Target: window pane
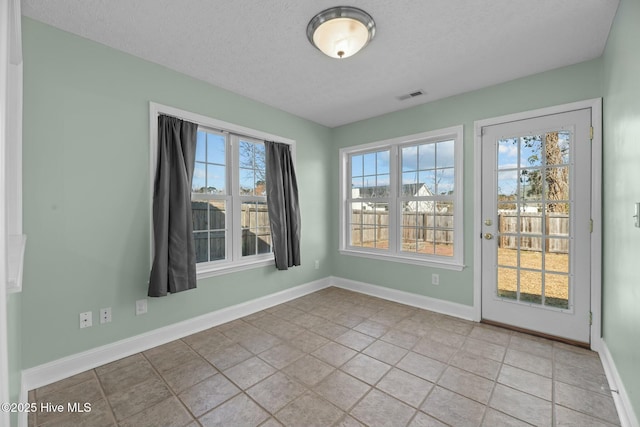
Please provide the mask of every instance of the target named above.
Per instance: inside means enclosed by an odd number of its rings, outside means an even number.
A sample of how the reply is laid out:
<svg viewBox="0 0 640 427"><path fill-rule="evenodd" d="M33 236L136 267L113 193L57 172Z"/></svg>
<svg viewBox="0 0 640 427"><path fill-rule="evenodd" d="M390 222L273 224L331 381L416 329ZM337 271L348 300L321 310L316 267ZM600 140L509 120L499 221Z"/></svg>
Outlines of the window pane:
<svg viewBox="0 0 640 427"><path fill-rule="evenodd" d="M240 191L240 195L253 195L264 196L266 193L266 182L265 147L263 143L257 143L241 140L239 148L239 161L240 171L239 169Z"/></svg>
<svg viewBox="0 0 640 427"><path fill-rule="evenodd" d="M551 274L545 274L545 305L558 308L565 309L569 309L569 276L565 275Z"/></svg>
<svg viewBox="0 0 640 427"><path fill-rule="evenodd" d="M520 242L520 267L525 268L540 270L542 269L542 239L538 237L521 237Z"/></svg>
<svg viewBox="0 0 640 427"><path fill-rule="evenodd" d="M376 187L374 197L388 197L389 195L390 176L387 174L383 175L378 175L376 181Z"/></svg>
<svg viewBox="0 0 640 427"><path fill-rule="evenodd" d="M240 167L244 168L253 169L254 165L254 144L250 142L244 141L241 140L239 144L239 163Z"/></svg>
<svg viewBox="0 0 640 427"><path fill-rule="evenodd" d="M206 192L213 194L226 194L225 177L225 166L207 164L207 183Z"/></svg>
<svg viewBox="0 0 640 427"><path fill-rule="evenodd" d="M429 170L425 171L420 171L419 173L418 192L414 195L421 196L430 196L436 194L436 174L435 170Z"/></svg>
<svg viewBox="0 0 640 427"><path fill-rule="evenodd" d="M249 256L257 254L257 248L256 235L249 229L242 229L242 256Z"/></svg>
<svg viewBox="0 0 640 427"><path fill-rule="evenodd" d="M512 299L517 300L518 282L518 269L514 268L498 268L497 292L497 296L504 298Z"/></svg>
<svg viewBox="0 0 640 427"><path fill-rule="evenodd" d="M218 134L207 134L207 163L214 163L223 165L226 164L225 151L225 136Z"/></svg>
<svg viewBox="0 0 640 427"><path fill-rule="evenodd" d="M530 271L522 270L519 272L520 278L520 301L538 304L542 304L542 272L538 271Z"/></svg>
<svg viewBox="0 0 640 427"><path fill-rule="evenodd" d="M555 272L569 273L569 239L548 239L548 251L545 255L545 270Z"/></svg>
<svg viewBox="0 0 640 427"><path fill-rule="evenodd" d="M215 200L209 202L209 230L224 230L226 227L226 202L222 200Z"/></svg>
<svg viewBox="0 0 640 427"><path fill-rule="evenodd" d="M351 197L354 198L359 198L363 197L362 190L363 192L363 178L361 177L354 177L353 179L352 177Z"/></svg>
<svg viewBox="0 0 640 427"><path fill-rule="evenodd" d="M351 156L351 164L352 172L351 176L353 177L362 176L363 174L363 156L361 155Z"/></svg>
<svg viewBox="0 0 640 427"><path fill-rule="evenodd" d="M199 201L192 201L191 204L193 224L193 231L205 231L209 229L208 205L207 202Z"/></svg>
<svg viewBox="0 0 640 427"><path fill-rule="evenodd" d="M222 260L225 259L225 237L226 231L215 231L210 233L210 261Z"/></svg>
<svg viewBox="0 0 640 427"><path fill-rule="evenodd" d="M545 174L545 182L546 198L551 201L567 201L570 199L569 190L569 167L551 167L546 169ZM551 206L551 212L559 212L563 211L559 209L561 204ZM564 208L564 212L568 212L568 205L565 204Z"/></svg>
<svg viewBox="0 0 640 427"><path fill-rule="evenodd" d="M272 242L271 241L271 237L270 228L266 227L261 227L257 229L257 235L258 253L261 254L270 253L272 249L271 246Z"/></svg>
<svg viewBox="0 0 640 427"><path fill-rule="evenodd" d="M266 169L265 165L266 157L266 152L265 147L263 143L254 143L254 169L264 172Z"/></svg>
<svg viewBox="0 0 640 427"><path fill-rule="evenodd" d="M547 160L547 164L568 164L570 161L570 146L571 132L558 132L558 137L557 144L560 154L557 158L556 156L554 162Z"/></svg>
<svg viewBox="0 0 640 427"><path fill-rule="evenodd" d="M525 200L541 200L542 196L544 183L542 177L542 173L540 169L524 169L520 171L521 198Z"/></svg>
<svg viewBox="0 0 640 427"><path fill-rule="evenodd" d="M199 162L206 162L206 132L198 130L197 135L196 153L195 160Z"/></svg>
<svg viewBox="0 0 640 427"><path fill-rule="evenodd" d="M351 226L350 241L350 245L353 246L363 246L362 234L363 232L363 226L360 224L355 224Z"/></svg>
<svg viewBox="0 0 640 427"><path fill-rule="evenodd" d="M192 181L192 192L201 193L206 193L206 164L197 162L196 161L194 169L194 173Z"/></svg>
<svg viewBox="0 0 640 427"><path fill-rule="evenodd" d="M454 168L454 140L447 141L436 143L437 155L437 168Z"/></svg>
<svg viewBox="0 0 640 427"><path fill-rule="evenodd" d="M241 168L239 172L240 180L240 195L253 195L255 188L255 177L253 169L249 169Z"/></svg>
<svg viewBox="0 0 640 427"><path fill-rule="evenodd" d="M418 174L415 172L404 172L402 175L402 196L414 196L417 192Z"/></svg>
<svg viewBox="0 0 640 427"><path fill-rule="evenodd" d="M435 254L442 256L453 256L453 247L454 249L453 240L453 230L441 230L435 229Z"/></svg>
<svg viewBox="0 0 640 427"><path fill-rule="evenodd" d="M196 258L197 263L205 262L209 262L208 243L208 231L202 232L194 232L194 238Z"/></svg>
<svg viewBox="0 0 640 427"><path fill-rule="evenodd" d="M454 202L436 202L436 216L438 219L436 226L440 228L454 228Z"/></svg>
<svg viewBox="0 0 640 427"><path fill-rule="evenodd" d="M498 197L499 201L516 201L518 194L518 173L516 170L510 171L500 171L497 173L498 181Z"/></svg>
<svg viewBox="0 0 640 427"><path fill-rule="evenodd" d="M448 168L446 169L441 169L437 170L436 177L436 181L437 185L436 187L438 195L452 195L454 191L454 183L455 177L453 168Z"/></svg>
<svg viewBox="0 0 640 427"><path fill-rule="evenodd" d="M509 139L498 140L498 168L503 169L518 168L518 142L517 138L507 138Z"/></svg>
<svg viewBox="0 0 640 427"><path fill-rule="evenodd" d="M363 155L363 168L364 166L363 174L366 175L375 175L376 173L376 153L366 153L368 154Z"/></svg>
<svg viewBox="0 0 640 427"><path fill-rule="evenodd" d="M541 166L544 157L541 153L542 143L542 136L538 135L520 137L520 167Z"/></svg>
<svg viewBox="0 0 640 427"><path fill-rule="evenodd" d="M192 212L194 236L197 262L206 262L225 259L226 249L226 244L225 239L226 233L225 226L226 202L223 200L213 200L209 201L192 201Z"/></svg>
<svg viewBox="0 0 640 427"><path fill-rule="evenodd" d="M248 256L263 253L271 252L271 241L269 221L266 202L246 202L241 204L242 249L242 256Z"/></svg>
<svg viewBox="0 0 640 427"><path fill-rule="evenodd" d="M417 146L406 147L402 148L402 172L409 171L414 171L418 170L418 151Z"/></svg>
<svg viewBox="0 0 640 427"><path fill-rule="evenodd" d="M432 169L436 167L435 159L436 160L435 156L436 144L430 143L428 144L423 144L418 147L419 158L418 162L418 166L419 170Z"/></svg>
<svg viewBox="0 0 640 427"><path fill-rule="evenodd" d="M384 151L376 153L377 159L377 174L388 174L390 170L389 159L389 151Z"/></svg>

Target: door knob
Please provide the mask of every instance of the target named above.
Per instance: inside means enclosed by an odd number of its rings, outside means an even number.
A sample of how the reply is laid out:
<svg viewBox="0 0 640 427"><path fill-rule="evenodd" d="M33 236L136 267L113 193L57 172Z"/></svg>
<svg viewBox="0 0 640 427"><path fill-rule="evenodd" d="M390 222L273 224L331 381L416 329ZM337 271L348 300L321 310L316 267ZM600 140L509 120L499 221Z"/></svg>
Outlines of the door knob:
<svg viewBox="0 0 640 427"><path fill-rule="evenodd" d="M486 240L490 240L493 239L493 234L489 233L485 233L484 236L484 237Z"/></svg>

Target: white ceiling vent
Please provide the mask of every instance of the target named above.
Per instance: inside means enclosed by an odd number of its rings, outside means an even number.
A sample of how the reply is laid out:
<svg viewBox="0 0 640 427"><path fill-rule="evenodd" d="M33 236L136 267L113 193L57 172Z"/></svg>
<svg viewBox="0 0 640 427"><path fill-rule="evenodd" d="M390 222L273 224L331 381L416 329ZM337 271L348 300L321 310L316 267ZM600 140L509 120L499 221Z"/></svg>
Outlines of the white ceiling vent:
<svg viewBox="0 0 640 427"><path fill-rule="evenodd" d="M426 92L422 90L417 90L410 93L403 95L397 96L397 99L401 101L402 101L420 96L425 94Z"/></svg>

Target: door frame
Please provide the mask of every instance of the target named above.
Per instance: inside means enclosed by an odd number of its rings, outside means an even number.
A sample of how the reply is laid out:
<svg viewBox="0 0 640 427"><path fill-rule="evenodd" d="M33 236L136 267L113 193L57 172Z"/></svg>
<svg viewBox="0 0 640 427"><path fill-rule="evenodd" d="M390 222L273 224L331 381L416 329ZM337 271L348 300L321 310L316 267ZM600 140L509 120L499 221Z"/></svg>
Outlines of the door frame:
<svg viewBox="0 0 640 427"><path fill-rule="evenodd" d="M482 220L482 128L488 126L577 110L590 108L593 133L591 149L592 159L591 199L591 218L593 222L593 229L591 237L591 266L590 270L591 284L591 295L590 310L592 314L592 323L590 327L590 345L591 349L599 352L602 347L601 332L601 312L602 290L601 276L602 240L602 98L592 99L538 109L474 121L474 225L473 229L474 237L474 320L479 322L482 318L481 292L482 288L482 252L481 248Z"/></svg>

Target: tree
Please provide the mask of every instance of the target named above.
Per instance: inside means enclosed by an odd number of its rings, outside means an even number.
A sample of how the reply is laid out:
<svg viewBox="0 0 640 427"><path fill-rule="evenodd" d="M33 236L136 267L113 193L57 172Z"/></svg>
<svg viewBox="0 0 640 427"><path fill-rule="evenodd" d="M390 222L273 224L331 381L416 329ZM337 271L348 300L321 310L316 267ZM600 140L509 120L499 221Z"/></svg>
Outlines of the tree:
<svg viewBox="0 0 640 427"><path fill-rule="evenodd" d="M266 181L266 166L265 149L264 144L259 144L241 140L239 147L239 154L241 173L245 174L245 178L253 182L253 188L242 188L243 193L252 193L262 184L263 188Z"/></svg>
<svg viewBox="0 0 640 427"><path fill-rule="evenodd" d="M532 166L538 164L543 146L544 150L545 167L541 169L529 170L523 170L520 179L522 183L526 183L527 187L525 195L530 197L543 194L543 183L547 183L546 196L547 201L555 201L568 200L569 196L568 168L561 166L565 163L564 158L568 153L568 146L563 146L560 142L559 131L546 133L544 140L544 145L540 136L529 136L523 138L524 146L528 148L532 149L533 154L529 156L528 161ZM568 212L568 203L548 203L548 211L553 212ZM545 174L544 178L542 175L543 171ZM515 143L519 142L516 138Z"/></svg>

